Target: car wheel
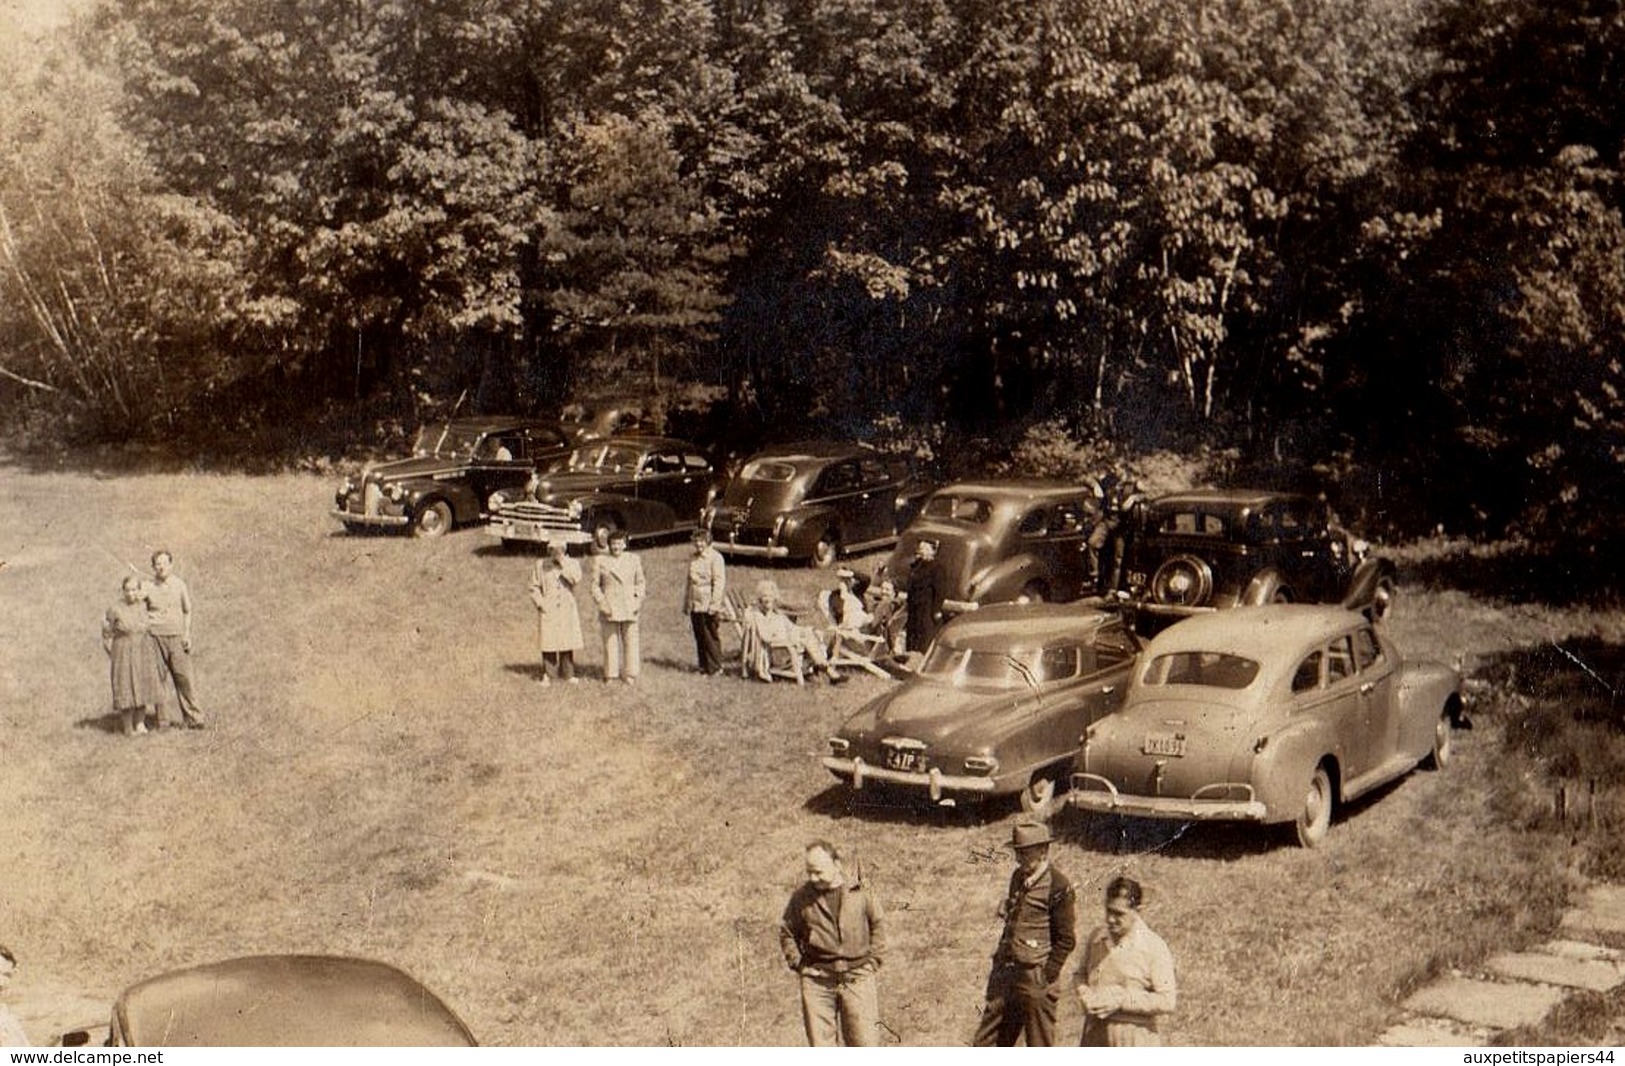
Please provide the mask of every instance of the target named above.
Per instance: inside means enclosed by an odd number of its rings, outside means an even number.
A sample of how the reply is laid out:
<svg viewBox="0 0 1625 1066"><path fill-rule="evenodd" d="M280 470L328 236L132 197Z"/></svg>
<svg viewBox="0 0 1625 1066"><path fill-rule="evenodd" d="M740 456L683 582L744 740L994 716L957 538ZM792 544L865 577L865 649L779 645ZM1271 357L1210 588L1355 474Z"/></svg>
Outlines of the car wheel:
<svg viewBox="0 0 1625 1066"><path fill-rule="evenodd" d="M840 544L838 536L834 531L826 531L814 547L809 563L814 569L827 569L837 561L840 553Z"/></svg>
<svg viewBox="0 0 1625 1066"><path fill-rule="evenodd" d="M1046 591L1044 586L1036 580L1024 586L1018 598L1019 603L1040 604L1046 602Z"/></svg>
<svg viewBox="0 0 1625 1066"><path fill-rule="evenodd" d="M1330 777L1324 765L1319 765L1315 770L1309 781L1304 798L1304 806L1295 823L1296 838L1301 847L1310 848L1318 846L1325 838L1330 826L1333 804L1333 798Z"/></svg>
<svg viewBox="0 0 1625 1066"><path fill-rule="evenodd" d="M1019 794L1020 805L1023 812L1043 821L1047 821L1053 816L1059 805L1058 797L1061 790L1059 772L1052 768L1036 772Z"/></svg>
<svg viewBox="0 0 1625 1066"><path fill-rule="evenodd" d="M1392 608L1396 592L1393 582L1389 579L1385 578L1378 582L1369 610L1372 621L1381 622L1385 620Z"/></svg>
<svg viewBox="0 0 1625 1066"><path fill-rule="evenodd" d="M1436 722L1431 750L1424 761L1424 766L1431 770L1441 770L1450 762L1453 752L1453 723L1450 711L1442 711Z"/></svg>
<svg viewBox="0 0 1625 1066"><path fill-rule="evenodd" d="M441 536L450 530L453 520L452 511L449 504L442 500L436 500L420 510L413 524L413 535L422 538L433 538Z"/></svg>

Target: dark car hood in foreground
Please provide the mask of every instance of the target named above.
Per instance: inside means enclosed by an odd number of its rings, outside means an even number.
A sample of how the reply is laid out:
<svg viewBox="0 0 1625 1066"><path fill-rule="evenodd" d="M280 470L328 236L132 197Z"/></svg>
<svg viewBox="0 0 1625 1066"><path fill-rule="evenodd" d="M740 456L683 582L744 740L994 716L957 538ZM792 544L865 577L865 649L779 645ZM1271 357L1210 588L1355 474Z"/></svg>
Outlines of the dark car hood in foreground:
<svg viewBox="0 0 1625 1066"><path fill-rule="evenodd" d="M247 957L175 971L134 985L123 993L115 1006L114 1027L125 1045L223 1047L264 1046L473 1046L476 1042L467 1027L438 997L402 971L383 963L347 957L281 955Z"/></svg>
<svg viewBox="0 0 1625 1066"><path fill-rule="evenodd" d="M633 472L614 473L601 471L582 471L549 474L541 481L535 493L538 500L545 501L552 499L567 501L575 497L601 490L605 486L632 480Z"/></svg>
<svg viewBox="0 0 1625 1066"><path fill-rule="evenodd" d="M439 456L424 456L385 461L372 464L365 469L364 475L368 480L389 481L417 478L431 478L437 475L463 473L473 466L495 465L510 466L515 464L501 463L495 460L479 460Z"/></svg>

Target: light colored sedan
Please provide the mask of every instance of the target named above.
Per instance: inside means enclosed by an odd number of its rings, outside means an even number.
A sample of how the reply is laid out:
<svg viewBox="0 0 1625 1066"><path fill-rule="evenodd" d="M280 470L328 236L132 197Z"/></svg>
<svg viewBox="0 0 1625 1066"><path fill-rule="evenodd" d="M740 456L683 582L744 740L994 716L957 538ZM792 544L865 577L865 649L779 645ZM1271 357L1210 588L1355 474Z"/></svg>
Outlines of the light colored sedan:
<svg viewBox="0 0 1625 1066"><path fill-rule="evenodd" d="M1460 671L1434 661L1406 661L1386 634L1359 613L1337 607L1270 605L1190 618L1157 635L1143 654L1121 711L1087 728L1076 763L1070 803L1083 811L1175 820L1229 820L1291 824L1301 845L1311 848L1325 839L1336 807L1407 773L1420 763L1441 768L1450 757L1452 730L1461 723L1464 707Z"/></svg>

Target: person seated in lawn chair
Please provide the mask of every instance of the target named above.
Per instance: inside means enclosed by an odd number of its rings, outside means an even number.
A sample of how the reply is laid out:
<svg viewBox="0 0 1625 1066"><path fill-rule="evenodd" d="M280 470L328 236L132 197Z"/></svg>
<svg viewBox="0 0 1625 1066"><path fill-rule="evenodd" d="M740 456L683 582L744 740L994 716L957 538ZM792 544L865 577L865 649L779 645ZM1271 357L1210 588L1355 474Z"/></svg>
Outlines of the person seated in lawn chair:
<svg viewBox="0 0 1625 1066"><path fill-rule="evenodd" d="M745 613L742 623L743 653L745 672L769 682L775 676L770 654L775 649L785 649L799 662L802 655L811 660L824 674L831 684L839 684L846 680L830 662L824 641L813 628L799 624L781 607L781 595L776 583L770 579L762 579L755 587L755 600ZM799 680L799 665L794 674Z"/></svg>
<svg viewBox="0 0 1625 1066"><path fill-rule="evenodd" d="M895 656L902 656L906 649L906 595L900 592L891 578L883 576L871 583L863 593L864 607L870 619L869 626L871 631L884 637L886 642L886 649Z"/></svg>

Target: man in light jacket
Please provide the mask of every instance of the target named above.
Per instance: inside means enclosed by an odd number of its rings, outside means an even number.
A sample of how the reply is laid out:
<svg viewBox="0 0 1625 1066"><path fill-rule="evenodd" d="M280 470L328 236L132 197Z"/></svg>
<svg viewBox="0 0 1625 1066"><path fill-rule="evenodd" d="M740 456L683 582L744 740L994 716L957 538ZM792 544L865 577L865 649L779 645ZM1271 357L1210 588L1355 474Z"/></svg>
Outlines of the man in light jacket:
<svg viewBox="0 0 1625 1066"><path fill-rule="evenodd" d="M683 612L689 615L695 641L699 670L708 677L722 672L719 621L725 609L726 568L723 556L713 546L711 532L698 528L693 535L694 552L689 563L683 606Z"/></svg>

